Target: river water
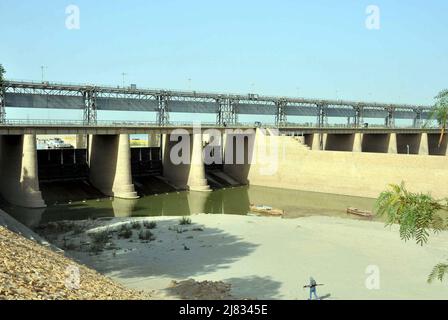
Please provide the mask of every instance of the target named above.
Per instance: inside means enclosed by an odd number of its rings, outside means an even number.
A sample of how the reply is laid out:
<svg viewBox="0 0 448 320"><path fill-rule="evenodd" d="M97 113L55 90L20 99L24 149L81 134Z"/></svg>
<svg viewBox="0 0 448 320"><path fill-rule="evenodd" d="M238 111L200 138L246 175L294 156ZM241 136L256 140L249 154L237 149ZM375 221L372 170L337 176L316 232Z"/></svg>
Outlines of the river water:
<svg viewBox="0 0 448 320"><path fill-rule="evenodd" d="M359 218L346 214L347 207L354 207L365 210L373 210L375 199L339 195L255 186L244 186L240 187L216 190L212 192L190 192L186 191L146 196L136 200L129 200L108 198L75 202L64 204L52 205L44 209L29 209L12 206L4 203L0 207L26 225L33 227L41 223L62 220L80 220L92 218L117 217L162 216L181 216L201 213L218 214L232 214L243 215L248 214L250 204L271 206L271 207L285 210L285 218L293 218L314 215L336 216L346 218Z"/></svg>

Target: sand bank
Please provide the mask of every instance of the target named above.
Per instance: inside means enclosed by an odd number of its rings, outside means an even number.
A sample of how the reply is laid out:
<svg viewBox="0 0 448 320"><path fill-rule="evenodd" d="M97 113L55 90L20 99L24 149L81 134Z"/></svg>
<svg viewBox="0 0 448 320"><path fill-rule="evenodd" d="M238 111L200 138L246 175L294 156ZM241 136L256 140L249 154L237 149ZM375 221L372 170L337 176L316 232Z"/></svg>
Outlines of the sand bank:
<svg viewBox="0 0 448 320"><path fill-rule="evenodd" d="M192 225L179 226L179 218L165 217L133 218L138 221L157 221L157 227L151 230L156 239L149 242L138 241L137 230L131 239L113 239L116 249L104 251L96 256L83 250L70 252L78 259L129 288L149 291L158 290L167 297L176 298L166 289L172 280L184 280L190 278L200 281L208 280L230 282L232 296L263 299L307 299L307 291L301 288L311 276L324 285L317 292L328 299L448 299L448 285L439 283L427 284L426 279L433 266L447 258L448 232L432 237L428 246L421 247L411 242L406 243L400 240L396 227L386 229L383 223L317 216L297 219L283 219L252 216L208 215L192 215ZM88 232L97 232L106 226L110 228L129 222L129 219L114 219L97 222L90 226ZM366 284L373 269L379 271L379 289L367 289Z"/></svg>

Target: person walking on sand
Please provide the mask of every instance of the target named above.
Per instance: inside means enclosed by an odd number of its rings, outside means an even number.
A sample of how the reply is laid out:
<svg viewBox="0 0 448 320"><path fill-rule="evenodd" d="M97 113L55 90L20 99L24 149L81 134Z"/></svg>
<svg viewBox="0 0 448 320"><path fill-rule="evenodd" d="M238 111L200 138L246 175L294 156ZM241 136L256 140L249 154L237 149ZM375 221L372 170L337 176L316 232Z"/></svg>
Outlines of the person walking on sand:
<svg viewBox="0 0 448 320"><path fill-rule="evenodd" d="M320 299L317 294L316 287L321 284L317 284L313 277L310 277L309 285L305 285L304 288L308 288L307 287L310 289L310 296L309 300L312 300L312 296L314 293L315 298L318 300Z"/></svg>

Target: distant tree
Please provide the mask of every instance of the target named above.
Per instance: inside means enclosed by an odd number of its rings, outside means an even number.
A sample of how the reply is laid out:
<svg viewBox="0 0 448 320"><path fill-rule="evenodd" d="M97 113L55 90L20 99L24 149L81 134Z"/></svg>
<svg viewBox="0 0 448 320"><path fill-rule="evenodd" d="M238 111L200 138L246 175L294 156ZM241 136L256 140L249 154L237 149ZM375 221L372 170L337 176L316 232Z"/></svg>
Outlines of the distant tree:
<svg viewBox="0 0 448 320"><path fill-rule="evenodd" d="M0 87L3 83L4 79L4 75L6 72L6 71L3 66L4 65L0 64Z"/></svg>
<svg viewBox="0 0 448 320"><path fill-rule="evenodd" d="M436 120L441 128L441 132L438 145L440 147L446 132L447 125L448 119L448 88L440 92L435 98L436 102L432 109L430 113L430 119Z"/></svg>
<svg viewBox="0 0 448 320"><path fill-rule="evenodd" d="M423 245L427 243L431 232L435 234L443 230L447 230L447 222L442 215L444 211L448 211L448 205L447 200L437 200L428 194L416 193L409 192L405 187L403 182L399 185L391 184L389 189L381 193L376 203L376 211L379 216L386 216L386 225L399 224L399 233L402 240L407 241L415 238L417 244ZM448 262L436 265L428 277L428 282L432 282L435 278L443 282L444 276L448 274Z"/></svg>

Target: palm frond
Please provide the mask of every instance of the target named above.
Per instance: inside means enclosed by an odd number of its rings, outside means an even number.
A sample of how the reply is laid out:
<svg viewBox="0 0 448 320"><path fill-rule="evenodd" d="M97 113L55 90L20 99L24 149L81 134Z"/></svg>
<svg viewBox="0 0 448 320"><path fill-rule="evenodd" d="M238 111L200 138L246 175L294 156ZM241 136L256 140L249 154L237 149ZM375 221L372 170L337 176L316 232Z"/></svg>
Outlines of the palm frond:
<svg viewBox="0 0 448 320"><path fill-rule="evenodd" d="M430 283L434 281L436 279L442 282L443 281L446 274L448 274L448 264L444 263L439 263L434 267L432 271L428 277L427 282Z"/></svg>
<svg viewBox="0 0 448 320"><path fill-rule="evenodd" d="M403 182L400 185L396 184L389 185L389 189L381 193L376 202L375 207L378 216L386 216L386 225L399 224L399 232L401 239L408 241L415 238L416 243L423 246L429 239L430 232L437 233L446 228L445 220L440 215L440 210L446 210L446 207L440 201L433 198L427 194L409 192L406 188Z"/></svg>
<svg viewBox="0 0 448 320"><path fill-rule="evenodd" d="M448 97L448 89L443 89L445 90L441 90L436 96L435 99L441 99L445 97Z"/></svg>

